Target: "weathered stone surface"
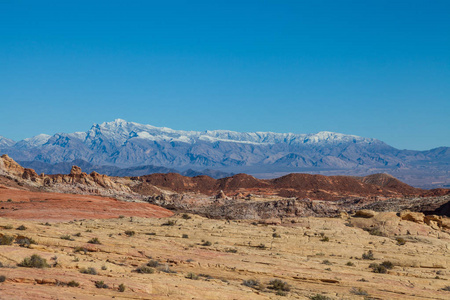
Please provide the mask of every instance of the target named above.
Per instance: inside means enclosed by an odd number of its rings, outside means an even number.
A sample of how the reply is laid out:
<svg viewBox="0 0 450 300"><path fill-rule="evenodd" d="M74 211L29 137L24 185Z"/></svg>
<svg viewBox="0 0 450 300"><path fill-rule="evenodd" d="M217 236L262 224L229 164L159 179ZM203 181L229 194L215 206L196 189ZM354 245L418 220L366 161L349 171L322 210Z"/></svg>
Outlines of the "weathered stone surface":
<svg viewBox="0 0 450 300"><path fill-rule="evenodd" d="M355 213L355 217L367 218L371 218L375 216L376 216L377 213L374 211L365 209L363 210L359 210Z"/></svg>

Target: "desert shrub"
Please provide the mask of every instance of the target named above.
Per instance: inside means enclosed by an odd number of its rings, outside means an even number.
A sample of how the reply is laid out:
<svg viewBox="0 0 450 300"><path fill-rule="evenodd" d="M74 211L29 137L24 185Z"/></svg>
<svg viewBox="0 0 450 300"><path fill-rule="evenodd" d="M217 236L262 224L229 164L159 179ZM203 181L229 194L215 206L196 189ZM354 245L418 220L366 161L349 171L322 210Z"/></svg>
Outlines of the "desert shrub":
<svg viewBox="0 0 450 300"><path fill-rule="evenodd" d="M185 239L189 238L188 234L182 234L182 238L187 238Z"/></svg>
<svg viewBox="0 0 450 300"><path fill-rule="evenodd" d="M450 285L448 286L446 286L440 290L446 291L450 291Z"/></svg>
<svg viewBox="0 0 450 300"><path fill-rule="evenodd" d="M182 218L186 220L193 218L192 217L185 213L182 215Z"/></svg>
<svg viewBox="0 0 450 300"><path fill-rule="evenodd" d="M170 269L170 267L166 264L165 266L161 266L157 269L162 272L171 274L172 273L178 273L174 270Z"/></svg>
<svg viewBox="0 0 450 300"><path fill-rule="evenodd" d="M147 274L152 274L156 271L154 269L145 265L143 265L139 267L134 270L138 273Z"/></svg>
<svg viewBox="0 0 450 300"><path fill-rule="evenodd" d="M287 292L280 290L279 289L276 293L276 295L281 296L286 296L289 294Z"/></svg>
<svg viewBox="0 0 450 300"><path fill-rule="evenodd" d="M325 236L324 236L319 240L323 242L328 242L329 241L329 237Z"/></svg>
<svg viewBox="0 0 450 300"><path fill-rule="evenodd" d="M20 247L28 247L32 244L37 244L36 241L35 241L31 238L21 236L16 238L16 243L19 244Z"/></svg>
<svg viewBox="0 0 450 300"><path fill-rule="evenodd" d="M375 259L373 254L372 250L370 250L366 253L363 253L362 255L362 259L369 260L373 260Z"/></svg>
<svg viewBox="0 0 450 300"><path fill-rule="evenodd" d="M385 234L378 228L365 228L364 230L368 232L369 232L370 235L379 236L385 236Z"/></svg>
<svg viewBox="0 0 450 300"><path fill-rule="evenodd" d="M107 270L107 268L104 264L101 268L103 270Z"/></svg>
<svg viewBox="0 0 450 300"><path fill-rule="evenodd" d="M369 265L369 269L370 267L374 273L387 273L387 268L384 266L379 264L373 263Z"/></svg>
<svg viewBox="0 0 450 300"><path fill-rule="evenodd" d="M60 239L72 241L74 241L73 237L72 239L70 235L64 235L60 237Z"/></svg>
<svg viewBox="0 0 450 300"><path fill-rule="evenodd" d="M14 237L12 236L7 235L3 235L1 236L0 237L0 245L12 245L13 241L14 241Z"/></svg>
<svg viewBox="0 0 450 300"><path fill-rule="evenodd" d="M101 244L100 240L96 237L91 239L86 243L95 244Z"/></svg>
<svg viewBox="0 0 450 300"><path fill-rule="evenodd" d="M124 283L120 284L118 288L119 292L124 292L126 288L124 284L122 284Z"/></svg>
<svg viewBox="0 0 450 300"><path fill-rule="evenodd" d="M119 215L118 218L121 219L125 218L125 216L123 215Z"/></svg>
<svg viewBox="0 0 450 300"><path fill-rule="evenodd" d="M264 289L264 287L258 280L254 279L247 279L249 280L245 280L241 283L245 286L260 290Z"/></svg>
<svg viewBox="0 0 450 300"><path fill-rule="evenodd" d="M3 228L9 230L9 229L13 229L13 226L11 225L7 225L3 226Z"/></svg>
<svg viewBox="0 0 450 300"><path fill-rule="evenodd" d="M332 265L332 263L328 260L324 260L323 259L322 264L328 265Z"/></svg>
<svg viewBox="0 0 450 300"><path fill-rule="evenodd" d="M233 248L227 248L225 251L225 252L230 253L236 253L239 251L237 249Z"/></svg>
<svg viewBox="0 0 450 300"><path fill-rule="evenodd" d="M74 236L79 237L81 237L81 232L77 232L79 233L74 234Z"/></svg>
<svg viewBox="0 0 450 300"><path fill-rule="evenodd" d="M79 287L80 284L77 282L73 280L69 282L68 281L67 286L72 287Z"/></svg>
<svg viewBox="0 0 450 300"><path fill-rule="evenodd" d="M7 199L7 202L12 202L14 200L10 199Z"/></svg>
<svg viewBox="0 0 450 300"><path fill-rule="evenodd" d="M348 266L354 266L356 265L352 262L350 261L345 264Z"/></svg>
<svg viewBox="0 0 450 300"><path fill-rule="evenodd" d="M406 244L406 240L404 238L398 237L397 239L396 237L397 244L400 245L404 245Z"/></svg>
<svg viewBox="0 0 450 300"><path fill-rule="evenodd" d="M46 259L44 259L38 255L37 254L33 254L31 257L27 257L18 265L22 267L35 268L45 268L50 266L47 263Z"/></svg>
<svg viewBox="0 0 450 300"><path fill-rule="evenodd" d="M128 230L124 232L127 236L134 236L135 235L135 231L129 230Z"/></svg>
<svg viewBox="0 0 450 300"><path fill-rule="evenodd" d="M360 288L357 288L353 287L350 291L350 293L356 295L367 296L369 295L368 292Z"/></svg>
<svg viewBox="0 0 450 300"><path fill-rule="evenodd" d="M76 253L80 252L84 252L86 254L88 251L88 249L84 247L78 246L74 248L74 252Z"/></svg>
<svg viewBox="0 0 450 300"><path fill-rule="evenodd" d="M0 283L5 282L6 281L6 277L4 275L0 275Z"/></svg>
<svg viewBox="0 0 450 300"><path fill-rule="evenodd" d="M84 268L80 269L80 273L93 275L97 275L98 274L96 269L92 267L88 267L90 268Z"/></svg>
<svg viewBox="0 0 450 300"><path fill-rule="evenodd" d="M279 279L274 279L270 281L269 284L268 288L271 289L279 291L290 291L290 287L287 282L283 281Z"/></svg>
<svg viewBox="0 0 450 300"><path fill-rule="evenodd" d="M273 233L272 236L274 238L281 238L281 235L277 233Z"/></svg>
<svg viewBox="0 0 450 300"><path fill-rule="evenodd" d="M198 280L199 278L199 276L194 273L191 272L189 273L185 276L185 278L194 280Z"/></svg>
<svg viewBox="0 0 450 300"><path fill-rule="evenodd" d="M332 299L328 297L323 295L317 294L313 296L308 297L312 300L330 300Z"/></svg>
<svg viewBox="0 0 450 300"><path fill-rule="evenodd" d="M102 288L107 289L108 287L109 286L102 281L96 281L95 284L96 288Z"/></svg>
<svg viewBox="0 0 450 300"><path fill-rule="evenodd" d="M91 233L93 231L91 229L87 229L86 232Z"/></svg>
<svg viewBox="0 0 450 300"><path fill-rule="evenodd" d="M168 221L160 225L163 226L172 226L176 225L176 221L172 220L168 220Z"/></svg>
<svg viewBox="0 0 450 300"><path fill-rule="evenodd" d="M264 250L268 247L264 246L266 245L262 243L257 246L256 247L256 248Z"/></svg>
<svg viewBox="0 0 450 300"><path fill-rule="evenodd" d="M204 241L206 242L203 242L202 246L210 246L213 244L209 241Z"/></svg>
<svg viewBox="0 0 450 300"><path fill-rule="evenodd" d="M161 264L157 261L155 260L151 260L146 264L148 267L152 267L155 268L159 266Z"/></svg>
<svg viewBox="0 0 450 300"><path fill-rule="evenodd" d="M381 265L385 267L387 269L391 269L395 266L394 265L392 262L388 261L383 261Z"/></svg>
<svg viewBox="0 0 450 300"><path fill-rule="evenodd" d="M22 225L21 225L15 229L20 230L25 230L28 228L26 226Z"/></svg>

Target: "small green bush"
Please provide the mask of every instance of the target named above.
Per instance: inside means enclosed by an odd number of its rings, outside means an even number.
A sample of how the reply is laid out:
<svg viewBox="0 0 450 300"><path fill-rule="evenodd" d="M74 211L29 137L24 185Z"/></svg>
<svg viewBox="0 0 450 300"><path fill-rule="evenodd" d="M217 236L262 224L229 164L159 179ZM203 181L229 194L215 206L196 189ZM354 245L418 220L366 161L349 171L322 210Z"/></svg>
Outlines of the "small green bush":
<svg viewBox="0 0 450 300"><path fill-rule="evenodd" d="M108 287L109 286L102 281L96 281L95 284L96 288L100 288L107 289Z"/></svg>
<svg viewBox="0 0 450 300"><path fill-rule="evenodd" d="M367 260L373 260L375 259L373 254L372 250L370 250L366 253L363 253L362 255L362 259Z"/></svg>
<svg viewBox="0 0 450 300"><path fill-rule="evenodd" d="M269 284L268 288L271 289L279 291L290 291L290 287L287 282L283 281L279 279L274 279L270 281Z"/></svg>
<svg viewBox="0 0 450 300"><path fill-rule="evenodd" d="M381 274L387 273L387 268L385 266L374 263L373 263L369 265L369 269L370 267L374 273L383 273Z"/></svg>
<svg viewBox="0 0 450 300"><path fill-rule="evenodd" d="M77 282L73 280L69 282L68 281L67 286L72 287L79 287L80 284Z"/></svg>
<svg viewBox="0 0 450 300"><path fill-rule="evenodd" d="M367 296L369 295L368 292L360 288L357 288L353 287L350 291L350 293L356 295Z"/></svg>
<svg viewBox="0 0 450 300"><path fill-rule="evenodd" d="M262 289L262 286L258 280L254 279L247 279L249 280L245 280L241 283L245 286L250 287L256 289Z"/></svg>
<svg viewBox="0 0 450 300"><path fill-rule="evenodd" d="M155 268L159 266L160 264L158 261L154 260L150 260L146 265L149 267Z"/></svg>
<svg viewBox="0 0 450 300"><path fill-rule="evenodd" d="M88 267L90 268L84 268L80 269L80 273L93 275L97 275L98 273L96 269L92 267Z"/></svg>
<svg viewBox="0 0 450 300"><path fill-rule="evenodd" d="M16 243L19 244L20 247L30 247L31 244L37 244L36 241L35 241L31 238L21 236L16 238Z"/></svg>
<svg viewBox="0 0 450 300"><path fill-rule="evenodd" d="M135 235L135 231L129 230L128 230L124 232L127 236L131 236L130 237Z"/></svg>
<svg viewBox="0 0 450 300"><path fill-rule="evenodd" d="M1 236L0 237L0 245L12 245L13 241L14 241L14 237L12 236L7 235L3 235Z"/></svg>
<svg viewBox="0 0 450 300"><path fill-rule="evenodd" d="M81 237L81 232L77 232L79 233L74 234L74 236L79 237Z"/></svg>
<svg viewBox="0 0 450 300"><path fill-rule="evenodd" d="M119 292L124 292L126 288L124 284L122 284L124 283L120 284L118 288Z"/></svg>
<svg viewBox="0 0 450 300"><path fill-rule="evenodd" d="M91 239L86 243L95 244L101 244L100 240L96 237Z"/></svg>
<svg viewBox="0 0 450 300"><path fill-rule="evenodd" d="M332 263L328 260L324 260L323 259L322 264L328 265L332 265Z"/></svg>
<svg viewBox="0 0 450 300"><path fill-rule="evenodd" d="M23 225L21 225L15 229L20 230L25 230L28 228Z"/></svg>
<svg viewBox="0 0 450 300"><path fill-rule="evenodd" d="M350 261L345 264L348 266L354 266L356 265L352 262Z"/></svg>
<svg viewBox="0 0 450 300"><path fill-rule="evenodd" d="M324 236L319 240L323 242L328 242L329 241L329 237L325 236Z"/></svg>
<svg viewBox="0 0 450 300"><path fill-rule="evenodd" d="M198 280L199 278L199 276L194 273L191 272L187 274L185 278L194 280Z"/></svg>
<svg viewBox="0 0 450 300"><path fill-rule="evenodd" d="M138 267L135 271L139 273L146 274L152 274L156 271L154 269L145 265Z"/></svg>
<svg viewBox="0 0 450 300"><path fill-rule="evenodd" d="M172 226L176 225L176 221L172 220L168 220L168 221L160 225L163 226Z"/></svg>
<svg viewBox="0 0 450 300"><path fill-rule="evenodd" d="M74 241L73 237L72 239L70 235L64 235L60 237L60 239L72 241Z"/></svg>
<svg viewBox="0 0 450 300"><path fill-rule="evenodd" d="M31 257L27 257L18 265L22 267L35 268L45 268L49 267L47 261L38 255L37 254L33 254Z"/></svg>
<svg viewBox="0 0 450 300"><path fill-rule="evenodd" d="M183 219L188 220L192 218L192 217L185 213L182 215L182 217Z"/></svg>

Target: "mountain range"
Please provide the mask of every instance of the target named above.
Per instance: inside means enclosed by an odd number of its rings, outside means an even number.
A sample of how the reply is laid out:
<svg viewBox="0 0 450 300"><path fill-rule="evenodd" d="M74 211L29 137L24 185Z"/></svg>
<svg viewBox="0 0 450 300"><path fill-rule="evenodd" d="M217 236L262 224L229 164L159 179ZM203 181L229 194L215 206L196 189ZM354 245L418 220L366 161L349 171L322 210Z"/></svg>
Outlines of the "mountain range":
<svg viewBox="0 0 450 300"><path fill-rule="evenodd" d="M130 122L117 118L115 121L95 124L86 132L62 133L51 135L42 134L17 142L0 136L0 154L7 154L24 166L46 173L66 173L71 164L84 164L84 169L99 171L105 174L121 176L138 176L156 172L160 173L177 172L193 176L205 174L218 178L234 173L244 172L263 178L270 178L293 172L313 173L329 175L364 175L383 172L391 174L416 187L450 187L450 147L442 147L424 151L400 150L376 139L323 131L315 134L304 134L259 132L243 133L225 130L201 131L185 131Z"/></svg>

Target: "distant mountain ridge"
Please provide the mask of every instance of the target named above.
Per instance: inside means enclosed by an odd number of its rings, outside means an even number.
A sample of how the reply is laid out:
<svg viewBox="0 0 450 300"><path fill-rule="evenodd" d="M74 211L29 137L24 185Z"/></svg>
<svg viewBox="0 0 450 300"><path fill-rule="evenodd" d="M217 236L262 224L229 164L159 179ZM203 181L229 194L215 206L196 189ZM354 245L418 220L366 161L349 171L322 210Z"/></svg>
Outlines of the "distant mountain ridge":
<svg viewBox="0 0 450 300"><path fill-rule="evenodd" d="M146 168L143 166L161 167L182 172L190 169L194 172L206 169L210 169L227 173L236 173L243 172L268 177L274 174L297 172L307 172L325 174L361 175L377 172L387 172L415 186L445 186L450 184L450 147L443 147L425 151L399 150L376 139L323 131L315 134L304 134L259 132L243 133L224 130L202 131L186 131L140 124L119 119L115 121L95 124L87 132L59 133L51 136L43 134L17 142L0 137L0 154L6 153L18 162L41 162L49 164L67 163L76 160L82 160L96 166L125 169L134 168Z"/></svg>

